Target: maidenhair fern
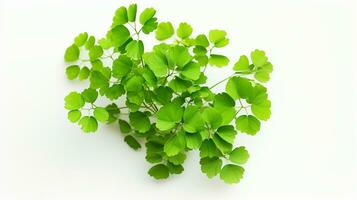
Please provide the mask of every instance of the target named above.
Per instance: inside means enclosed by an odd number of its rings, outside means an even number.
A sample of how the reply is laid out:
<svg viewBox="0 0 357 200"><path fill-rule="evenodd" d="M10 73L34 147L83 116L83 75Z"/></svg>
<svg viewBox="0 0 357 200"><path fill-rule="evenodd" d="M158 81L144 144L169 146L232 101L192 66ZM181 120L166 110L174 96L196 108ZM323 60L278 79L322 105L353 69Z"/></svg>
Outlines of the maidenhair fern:
<svg viewBox="0 0 357 200"><path fill-rule="evenodd" d="M269 120L271 103L267 94L267 89L261 84L268 81L273 68L264 51L256 50L251 52L250 57L242 55L231 68L233 74L211 86L206 84L207 77L204 73L207 67L224 67L229 65L229 60L226 56L219 54L219 50L230 43L224 30L211 30L207 35L203 34L193 35L192 27L187 23L180 23L176 29L171 22L158 22L155 9L147 8L137 15L137 5L133 4L128 7L120 7L115 13L111 27L104 38L98 40L86 33L80 33L66 50L64 58L67 64L66 73L69 80L89 81L89 87L79 92L70 92L65 98L65 107L68 111L68 120L78 124L85 133L96 132L99 123L103 124L116 123L126 143L135 150L146 147L146 160L153 165L147 173L156 179L164 179L174 174L181 174L184 169L183 165L188 151L196 150L200 152L201 171L211 178L218 175L225 183L238 183L243 176L244 170L242 165L246 163L249 157L248 151L242 146L234 147L237 133L255 135L260 129L261 121ZM154 33L159 43L149 50L141 39L140 35ZM218 84L226 84L225 91L216 93L211 90ZM108 106L98 101L99 98L105 98L112 102Z"/></svg>

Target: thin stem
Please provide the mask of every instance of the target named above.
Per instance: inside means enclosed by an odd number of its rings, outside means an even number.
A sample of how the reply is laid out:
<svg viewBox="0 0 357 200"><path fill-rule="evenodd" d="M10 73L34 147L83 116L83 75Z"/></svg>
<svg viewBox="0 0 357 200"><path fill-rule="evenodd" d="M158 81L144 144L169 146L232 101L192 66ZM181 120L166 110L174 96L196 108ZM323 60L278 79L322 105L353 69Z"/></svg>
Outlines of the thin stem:
<svg viewBox="0 0 357 200"><path fill-rule="evenodd" d="M242 108L244 108L245 111L248 116L248 112L246 108L243 104L241 100L239 98L238 100Z"/></svg>
<svg viewBox="0 0 357 200"><path fill-rule="evenodd" d="M143 103L144 105L146 109L147 109L153 113L155 113L154 109L153 111L152 108L148 106L144 101Z"/></svg>
<svg viewBox="0 0 357 200"><path fill-rule="evenodd" d="M206 71L208 64L206 64L203 70L203 73Z"/></svg>
<svg viewBox="0 0 357 200"><path fill-rule="evenodd" d="M233 76L234 76L234 74L230 76L229 76L226 78L220 81L209 88L210 89L211 89L222 83L227 80Z"/></svg>

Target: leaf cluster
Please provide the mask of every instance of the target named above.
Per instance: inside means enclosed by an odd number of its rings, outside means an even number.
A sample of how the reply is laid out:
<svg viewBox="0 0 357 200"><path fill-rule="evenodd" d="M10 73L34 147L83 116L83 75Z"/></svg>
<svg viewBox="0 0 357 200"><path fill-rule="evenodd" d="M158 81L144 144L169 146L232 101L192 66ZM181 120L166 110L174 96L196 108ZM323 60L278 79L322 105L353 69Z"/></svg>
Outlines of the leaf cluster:
<svg viewBox="0 0 357 200"><path fill-rule="evenodd" d="M153 165L148 171L149 175L156 179L164 179L183 172L187 153L192 150L199 150L201 170L209 179L218 175L225 183L239 183L244 173L243 166L249 158L249 154L245 147L234 145L238 133L254 135L260 131L261 121L267 121L271 114L271 104L264 83L268 81L273 68L263 50L253 50L249 56L243 55L232 65L234 73L213 85L208 87L205 72L207 67L222 67L229 66L230 60L218 51L229 44L227 33L222 30L212 30L207 34L193 35L193 29L188 23L182 22L175 28L171 22L158 22L155 8L146 8L139 14L136 3L126 7L121 7L116 10L110 29L103 38L97 39L85 32L76 36L73 42L65 51L64 59L67 63L66 74L69 80L87 81L90 85L81 91L70 92L64 99L69 121L78 124L85 133L94 133L100 124L116 123L129 147L138 150L144 145L146 149L146 160ZM151 48L147 48L139 36L152 33L159 42ZM226 82L226 90L217 93L213 91L214 86ZM102 105L100 99L105 99L111 103Z"/></svg>

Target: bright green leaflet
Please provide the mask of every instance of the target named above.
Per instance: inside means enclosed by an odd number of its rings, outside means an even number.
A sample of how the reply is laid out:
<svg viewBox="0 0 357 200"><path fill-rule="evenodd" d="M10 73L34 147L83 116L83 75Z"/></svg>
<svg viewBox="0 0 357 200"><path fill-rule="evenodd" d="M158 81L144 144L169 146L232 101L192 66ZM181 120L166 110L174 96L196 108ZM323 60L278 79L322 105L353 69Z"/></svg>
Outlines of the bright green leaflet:
<svg viewBox="0 0 357 200"><path fill-rule="evenodd" d="M174 33L174 29L171 23L169 22L163 22L159 24L156 31L156 39L159 40L165 40L171 37Z"/></svg>
<svg viewBox="0 0 357 200"><path fill-rule="evenodd" d="M98 92L94 89L90 88L86 88L88 89L83 90L81 94L83 98L84 101L90 103L94 103L96 100L98 96Z"/></svg>
<svg viewBox="0 0 357 200"><path fill-rule="evenodd" d="M229 157L229 161L230 160L235 163L238 164L245 164L247 161L249 157L249 153L248 152L245 148L246 147L238 147L240 148L236 148L230 153Z"/></svg>
<svg viewBox="0 0 357 200"><path fill-rule="evenodd" d="M160 77L162 77L166 75L168 70L168 66L166 60L161 56L154 52L152 52L144 54L143 58L144 60L155 75L155 76Z"/></svg>
<svg viewBox="0 0 357 200"><path fill-rule="evenodd" d="M95 118L99 121L102 122L106 122L109 118L109 114L107 110L106 109L97 107L98 108L95 108L93 113Z"/></svg>
<svg viewBox="0 0 357 200"><path fill-rule="evenodd" d="M78 60L80 52L78 47L74 44L71 45L71 46L66 49L64 59L66 62L70 62Z"/></svg>
<svg viewBox="0 0 357 200"><path fill-rule="evenodd" d="M244 172L244 168L241 167L237 165L231 164L226 164L222 169L220 173L220 178L226 183L230 184L239 183L239 182L243 177Z"/></svg>
<svg viewBox="0 0 357 200"><path fill-rule="evenodd" d="M123 134L131 132L131 128L128 122L124 120L119 119L118 121L121 133L125 133Z"/></svg>
<svg viewBox="0 0 357 200"><path fill-rule="evenodd" d="M218 178L228 184L238 183L243 177L244 171L243 165L247 162L250 156L247 150L240 143L241 134L255 135L264 129L263 125L272 115L272 102L269 98L267 89L264 85L272 78L273 65L264 50L254 49L249 54L230 59L221 50L229 44L229 33L224 30L216 29L210 30L205 33L193 32L192 26L186 22L173 23L158 19L154 8L140 8L136 3L113 10L114 16L109 22L108 30L103 31L103 37L98 38L86 32L77 33L64 49L65 75L69 81L80 82L81 89L77 91L69 91L64 100L68 121L79 127L86 133L93 133L106 124L110 124L122 134L115 134L114 137L121 137L128 147L133 150L139 150L144 144L145 160L151 165L148 169L148 175L155 179L164 179L184 172L185 161L192 155L188 151L199 151L200 167L203 174L209 178ZM218 70L232 71L225 77L220 77ZM119 154L118 159L124 159Z"/></svg>
<svg viewBox="0 0 357 200"><path fill-rule="evenodd" d="M139 41L133 40L126 46L127 56L131 58L136 60L141 58L143 54L144 50L143 42L140 39Z"/></svg>
<svg viewBox="0 0 357 200"><path fill-rule="evenodd" d="M83 107L85 103L83 98L82 95L77 92L70 92L65 98L65 108L69 110L74 110L79 109Z"/></svg>
<svg viewBox="0 0 357 200"><path fill-rule="evenodd" d="M241 131L242 132L246 133L250 135L255 135L260 129L260 122L258 119L251 115L243 115L239 117L238 117L236 121L236 125L237 129Z"/></svg>
<svg viewBox="0 0 357 200"><path fill-rule="evenodd" d="M169 169L166 165L162 164L160 164L153 166L148 172L148 174L156 179L165 179L169 177Z"/></svg>
<svg viewBox="0 0 357 200"><path fill-rule="evenodd" d="M80 33L76 38L75 36L74 43L74 44L78 46L79 47L83 46L86 42L88 38L88 33L86 32L82 33Z"/></svg>
<svg viewBox="0 0 357 200"><path fill-rule="evenodd" d="M130 22L135 22L136 18L137 10L137 4L132 4L128 7L127 14L129 23Z"/></svg>
<svg viewBox="0 0 357 200"><path fill-rule="evenodd" d="M178 154L179 153L184 150L186 141L185 142L185 137L183 133L182 132L178 134L177 134L172 137L165 143L164 148L164 152L169 156L174 156Z"/></svg>
<svg viewBox="0 0 357 200"><path fill-rule="evenodd" d="M66 68L66 74L68 79L70 80L74 80L79 75L80 71L80 69L78 65L72 65Z"/></svg>
<svg viewBox="0 0 357 200"><path fill-rule="evenodd" d="M113 22L112 27L116 27L115 26L124 24L128 22L128 16L126 7L122 6L123 7L118 8L115 13L115 15L113 19Z"/></svg>
<svg viewBox="0 0 357 200"><path fill-rule="evenodd" d="M138 111L136 112L131 112L129 116L130 122L133 127L133 128L142 133L143 133L149 130L151 126L151 124L149 118L143 113Z"/></svg>
<svg viewBox="0 0 357 200"><path fill-rule="evenodd" d="M171 129L175 127L176 123L180 122L182 119L183 113L183 109L181 106L174 102L167 104L160 109L157 113L157 119L156 126L158 129L163 131Z"/></svg>
<svg viewBox="0 0 357 200"><path fill-rule="evenodd" d="M193 31L191 26L187 23L180 23L180 24L177 30L177 36L181 38L181 39L185 39L189 37L190 35L191 37L192 31Z"/></svg>
<svg viewBox="0 0 357 200"><path fill-rule="evenodd" d="M81 117L81 112L78 110L70 110L72 111L68 112L68 119L73 123L77 122Z"/></svg>
<svg viewBox="0 0 357 200"><path fill-rule="evenodd" d="M206 174L208 178L211 178L217 175L221 170L222 164L222 160L217 157L209 158L210 157L205 157L200 160L201 168L202 172Z"/></svg>
<svg viewBox="0 0 357 200"><path fill-rule="evenodd" d="M97 120L94 117L90 116L84 116L84 117L80 119L79 124L84 132L86 133L95 132L97 130L98 126Z"/></svg>
<svg viewBox="0 0 357 200"><path fill-rule="evenodd" d="M140 148L141 148L141 146L139 142L132 136L131 135L127 135L124 139L124 140L132 149L136 150Z"/></svg>
<svg viewBox="0 0 357 200"><path fill-rule="evenodd" d="M225 56L221 55L211 54L210 58L209 59L209 64L213 66L222 67L227 66L229 62L229 59Z"/></svg>

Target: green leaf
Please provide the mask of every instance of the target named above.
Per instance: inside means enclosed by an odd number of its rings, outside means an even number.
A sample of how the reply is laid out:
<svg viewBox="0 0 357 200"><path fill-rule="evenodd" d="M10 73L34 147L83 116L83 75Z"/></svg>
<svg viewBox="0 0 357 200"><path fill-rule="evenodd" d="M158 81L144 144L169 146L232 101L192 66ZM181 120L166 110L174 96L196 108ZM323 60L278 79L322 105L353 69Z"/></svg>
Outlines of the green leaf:
<svg viewBox="0 0 357 200"><path fill-rule="evenodd" d="M156 39L160 41L163 40L165 40L171 37L174 33L174 29L171 23L169 22L161 22L158 26L156 32Z"/></svg>
<svg viewBox="0 0 357 200"><path fill-rule="evenodd" d="M258 67L256 72L254 76L256 80L257 80L264 83L268 81L269 81L270 77L270 73L273 71L273 67L271 63L268 62L268 63L260 67Z"/></svg>
<svg viewBox="0 0 357 200"><path fill-rule="evenodd" d="M184 112L184 117L183 115L184 122L183 126L184 130L190 133L194 133L198 132L204 128L204 121L203 121L199 106L194 106L188 105L190 106L187 106Z"/></svg>
<svg viewBox="0 0 357 200"><path fill-rule="evenodd" d="M258 50L254 50L256 51L251 52L251 58L253 63L256 67L260 67L266 64L268 60L268 58L266 56L264 51Z"/></svg>
<svg viewBox="0 0 357 200"><path fill-rule="evenodd" d="M180 153L178 154L173 156L169 156L168 159L168 161L175 165L183 164L186 159L186 154L182 153Z"/></svg>
<svg viewBox="0 0 357 200"><path fill-rule="evenodd" d="M212 158L213 157L217 157L221 156L221 154L219 150L217 148L215 144L212 139L207 139L203 141L201 146L200 149L200 156L201 158L208 157Z"/></svg>
<svg viewBox="0 0 357 200"><path fill-rule="evenodd" d="M165 144L164 147L164 151L167 155L168 156L174 156L178 154L185 149L186 145L185 137L183 133L181 132L178 133L170 138Z"/></svg>
<svg viewBox="0 0 357 200"><path fill-rule="evenodd" d="M226 126L222 126L217 129L217 133L220 137L221 138L225 141L231 144L235 143L234 142L235 137L237 133L236 132L234 129L235 128L231 125L224 125Z"/></svg>
<svg viewBox="0 0 357 200"><path fill-rule="evenodd" d="M64 58L66 62L72 62L78 60L80 52L78 47L74 44L71 45L71 46L66 49L65 53Z"/></svg>
<svg viewBox="0 0 357 200"><path fill-rule="evenodd" d="M95 132L97 130L98 126L97 120L94 117L90 116L85 116L79 121L79 125L80 125L82 130L86 133Z"/></svg>
<svg viewBox="0 0 357 200"><path fill-rule="evenodd" d="M132 4L130 5L129 6L127 11L128 21L131 22L135 22L136 18L137 8L137 4Z"/></svg>
<svg viewBox="0 0 357 200"><path fill-rule="evenodd" d="M90 36L85 44L85 48L88 50L94 46L95 42L95 37L94 36Z"/></svg>
<svg viewBox="0 0 357 200"><path fill-rule="evenodd" d="M171 102L172 97L172 93L173 93L171 89L168 87L161 86L157 88L156 88L154 92L156 96L155 99L157 102L163 105L168 104L170 102Z"/></svg>
<svg viewBox="0 0 357 200"><path fill-rule="evenodd" d="M271 109L270 111L271 104L270 100L267 100L266 98L266 100L260 103L256 104L252 104L251 106L251 110L252 112L258 119L263 120L265 121L269 119L271 114Z"/></svg>
<svg viewBox="0 0 357 200"><path fill-rule="evenodd" d="M130 33L128 29L125 26L121 25L117 25L119 26L115 26L109 33L108 31L108 38L110 38L114 47L119 47L123 45L130 37Z"/></svg>
<svg viewBox="0 0 357 200"><path fill-rule="evenodd" d="M102 72L101 71L104 67L104 66L103 62L99 59L95 59L97 60L91 60L90 62L92 66L91 70L94 71L98 71Z"/></svg>
<svg viewBox="0 0 357 200"><path fill-rule="evenodd" d="M112 27L116 27L115 26L124 24L128 22L128 18L127 9L123 6L117 9L113 18L113 22Z"/></svg>
<svg viewBox="0 0 357 200"><path fill-rule="evenodd" d="M112 100L116 100L117 99L124 94L125 94L125 91L123 85L119 84L115 84L113 85L106 90L105 95L108 99Z"/></svg>
<svg viewBox="0 0 357 200"><path fill-rule="evenodd" d="M209 42L206 36L202 34L200 35L198 35L195 40L196 45L198 45L206 48L209 47Z"/></svg>
<svg viewBox="0 0 357 200"><path fill-rule="evenodd" d="M178 77L176 77L170 81L168 85L171 89L177 93L185 92L190 85L191 87L191 83L188 81L182 79Z"/></svg>
<svg viewBox="0 0 357 200"><path fill-rule="evenodd" d="M217 157L211 157L213 158L206 157L205 158L201 158L200 162L201 166L201 171L206 174L208 178L211 178L215 176L220 173L222 165L222 160Z"/></svg>
<svg viewBox="0 0 357 200"><path fill-rule="evenodd" d="M163 152L163 145L155 141L150 141L145 144L146 148L146 160L151 163L158 163L162 161L162 157L161 155Z"/></svg>
<svg viewBox="0 0 357 200"><path fill-rule="evenodd" d="M229 60L226 56L214 54L211 54L209 58L209 64L213 66L222 67L227 66L229 64Z"/></svg>
<svg viewBox="0 0 357 200"><path fill-rule="evenodd" d="M74 42L75 45L79 47L83 46L86 42L88 38L88 33L86 32L82 33L81 33L75 37Z"/></svg>
<svg viewBox="0 0 357 200"><path fill-rule="evenodd" d="M91 48L90 48L89 52L89 56L91 60L94 60L101 57L103 54L103 50L101 46L96 45L94 46Z"/></svg>
<svg viewBox="0 0 357 200"><path fill-rule="evenodd" d="M149 52L151 53L145 53L143 56L145 62L153 72L154 73L156 77L164 77L167 73L168 68L166 60L165 60L160 56L157 54L153 52Z"/></svg>
<svg viewBox="0 0 357 200"><path fill-rule="evenodd" d="M109 118L109 114L105 108L104 108L99 107L95 108L93 113L95 118L99 121L102 122L106 122Z"/></svg>
<svg viewBox="0 0 357 200"><path fill-rule="evenodd" d="M171 63L169 64L178 66L180 69L184 67L192 60L192 56L191 56L187 47L179 46L174 46L169 49L168 56Z"/></svg>
<svg viewBox="0 0 357 200"><path fill-rule="evenodd" d="M251 104L260 104L267 100L268 100L267 89L262 85L258 83L255 83L255 86L250 89L252 91L249 91L250 93L246 99L247 102Z"/></svg>
<svg viewBox="0 0 357 200"><path fill-rule="evenodd" d="M90 103L94 103L96 100L98 96L98 92L94 89L90 88L83 90L81 94L83 98L84 101Z"/></svg>
<svg viewBox="0 0 357 200"><path fill-rule="evenodd" d="M185 39L189 37L190 35L191 37L192 31L193 31L191 26L189 24L185 23L180 23L180 24L177 30L177 36L181 38L181 39Z"/></svg>
<svg viewBox="0 0 357 200"><path fill-rule="evenodd" d="M142 68L142 72L141 70L142 75L146 82L149 87L154 87L154 89L157 85L157 78L156 78L154 73L148 68L144 67L146 68Z"/></svg>
<svg viewBox="0 0 357 200"><path fill-rule="evenodd" d="M142 41L140 40L133 40L126 46L127 56L129 57L136 60L142 57L144 50L144 46Z"/></svg>
<svg viewBox="0 0 357 200"><path fill-rule="evenodd" d="M190 149L199 149L202 143L202 138L200 134L198 133L186 133L185 137L186 141L186 147Z"/></svg>
<svg viewBox="0 0 357 200"><path fill-rule="evenodd" d="M143 113L139 111L135 112L131 112L129 115L130 123L134 129L141 133L143 133L149 131L151 127L151 124L149 118Z"/></svg>
<svg viewBox="0 0 357 200"><path fill-rule="evenodd" d="M108 80L101 72L97 71L92 71L90 75L90 87L94 89L100 88L104 88L108 87L109 83L108 84Z"/></svg>
<svg viewBox="0 0 357 200"><path fill-rule="evenodd" d="M214 134L212 138L214 143L215 143L216 147L224 154L226 154L232 151L232 144L229 143L224 140L219 136L217 135L219 134Z"/></svg>
<svg viewBox="0 0 357 200"><path fill-rule="evenodd" d="M79 72L78 76L79 80L84 80L88 78L90 74L90 71L88 67L83 67Z"/></svg>
<svg viewBox="0 0 357 200"><path fill-rule="evenodd" d="M107 37L103 38L98 41L98 43L102 48L107 50L108 49L112 47L112 41Z"/></svg>
<svg viewBox="0 0 357 200"><path fill-rule="evenodd" d="M66 74L68 79L71 80L75 79L79 75L80 69L78 65L70 65L72 66L68 66L66 69Z"/></svg>
<svg viewBox="0 0 357 200"><path fill-rule="evenodd" d="M182 118L183 114L183 109L179 104L175 102L170 102L172 103L167 104L160 108L158 112L156 114L157 118L156 127L160 130L162 131L169 130L175 127L176 123L180 122Z"/></svg>
<svg viewBox="0 0 357 200"><path fill-rule="evenodd" d="M147 154L145 158L149 163L160 163L162 160L162 156L159 154L153 153L155 154Z"/></svg>
<svg viewBox="0 0 357 200"><path fill-rule="evenodd" d="M139 142L132 136L131 135L127 135L124 139L124 140L132 149L136 150L140 148L141 148L141 146Z"/></svg>
<svg viewBox="0 0 357 200"><path fill-rule="evenodd" d="M120 79L121 78L125 76L131 71L133 64L133 62L128 57L124 55L120 55L117 59L114 60L112 68L113 68L113 77Z"/></svg>
<svg viewBox="0 0 357 200"><path fill-rule="evenodd" d="M168 169L169 167L169 172L172 174L181 174L184 170L183 166L181 165L175 165L169 162L167 164Z"/></svg>
<svg viewBox="0 0 357 200"><path fill-rule="evenodd" d="M248 99L253 93L254 88L252 85L250 80L246 78L238 77L233 77L229 79L226 86L226 92L234 99L240 99L238 98Z"/></svg>
<svg viewBox="0 0 357 200"><path fill-rule="evenodd" d="M158 25L157 18L153 17L154 18L149 19L142 28L142 32L146 34L148 34L155 30L156 30L156 29Z"/></svg>
<svg viewBox="0 0 357 200"><path fill-rule="evenodd" d="M197 46L193 49L193 53L197 56L205 56L207 53L207 49L201 46Z"/></svg>
<svg viewBox="0 0 357 200"><path fill-rule="evenodd" d="M240 148L236 148L230 153L229 157L230 158L228 159L234 163L239 164L245 164L247 161L249 157L249 153L248 152L245 148L246 147L238 147Z"/></svg>
<svg viewBox="0 0 357 200"><path fill-rule="evenodd" d="M200 71L200 67L197 63L193 62L191 62L187 64L182 70L180 74L181 75L186 78L192 80L197 80L200 76L201 72Z"/></svg>
<svg viewBox="0 0 357 200"><path fill-rule="evenodd" d="M85 103L81 95L77 92L71 92L66 96L64 100L65 100L65 108L69 110L75 110L79 109L83 107Z"/></svg>
<svg viewBox="0 0 357 200"><path fill-rule="evenodd" d="M250 135L255 135L260 129L260 121L255 117L251 115L243 115L239 117L238 117L236 121L236 125L237 129L238 130L242 132L246 133Z"/></svg>
<svg viewBox="0 0 357 200"><path fill-rule="evenodd" d="M107 122L108 124L111 123L115 122L117 120L118 116L118 115L120 112L119 108L118 107L115 103L114 103L107 105L105 108L109 114L109 118Z"/></svg>
<svg viewBox="0 0 357 200"><path fill-rule="evenodd" d="M250 71L250 67L248 57L244 55L243 54L235 64L233 68L233 70L238 71Z"/></svg>
<svg viewBox="0 0 357 200"><path fill-rule="evenodd" d="M130 133L131 131L131 127L127 121L119 119L118 124L119 122L119 126L121 133Z"/></svg>
<svg viewBox="0 0 357 200"><path fill-rule="evenodd" d="M226 38L227 33L225 31L221 30L211 30L209 33L209 39L214 45L214 46L218 48L226 46L229 42L229 39Z"/></svg>
<svg viewBox="0 0 357 200"><path fill-rule="evenodd" d="M203 118L208 125L210 125L211 128L214 129L218 128L222 123L222 118L221 114L214 109L209 107L208 107L204 109L202 115Z"/></svg>
<svg viewBox="0 0 357 200"><path fill-rule="evenodd" d="M222 119L222 124L229 124L235 116L236 114L235 105L235 101L226 93L222 93L215 95L213 105L214 109L220 113L221 113Z"/></svg>
<svg viewBox="0 0 357 200"><path fill-rule="evenodd" d="M220 173L220 179L224 181L226 183L231 184L235 183L239 183L240 181L243 177L244 172L244 168L241 167L236 165L230 164L226 164L222 169Z"/></svg>
<svg viewBox="0 0 357 200"><path fill-rule="evenodd" d="M142 25L146 25L144 24L147 23L148 19L149 20L155 15L156 11L155 9L151 8L147 8L140 14L140 18L139 20Z"/></svg>
<svg viewBox="0 0 357 200"><path fill-rule="evenodd" d="M78 110L72 110L68 112L68 119L73 123L77 122L81 117L81 112Z"/></svg>
<svg viewBox="0 0 357 200"><path fill-rule="evenodd" d="M169 177L169 169L166 165L162 164L157 164L159 165L156 165L149 169L148 174L154 178L159 180L160 179L165 179Z"/></svg>
<svg viewBox="0 0 357 200"><path fill-rule="evenodd" d="M124 87L126 91L128 91L137 92L141 90L143 85L144 79L143 80L142 76L136 75L131 77L124 83Z"/></svg>

